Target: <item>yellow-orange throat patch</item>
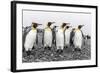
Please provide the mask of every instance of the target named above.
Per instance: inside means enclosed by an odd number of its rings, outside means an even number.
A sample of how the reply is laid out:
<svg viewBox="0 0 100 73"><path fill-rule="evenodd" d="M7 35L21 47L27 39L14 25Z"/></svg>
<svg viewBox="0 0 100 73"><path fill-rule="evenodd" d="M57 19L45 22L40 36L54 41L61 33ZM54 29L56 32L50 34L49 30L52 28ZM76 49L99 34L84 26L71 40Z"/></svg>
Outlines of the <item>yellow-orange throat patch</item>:
<svg viewBox="0 0 100 73"><path fill-rule="evenodd" d="M61 27L60 29L64 31L65 29Z"/></svg>
<svg viewBox="0 0 100 73"><path fill-rule="evenodd" d="M75 29L75 32L81 31L79 29Z"/></svg>
<svg viewBox="0 0 100 73"><path fill-rule="evenodd" d="M32 28L33 31L37 29L36 28Z"/></svg>
<svg viewBox="0 0 100 73"><path fill-rule="evenodd" d="M46 29L44 30L51 31L51 28L47 27L48 28L44 28Z"/></svg>

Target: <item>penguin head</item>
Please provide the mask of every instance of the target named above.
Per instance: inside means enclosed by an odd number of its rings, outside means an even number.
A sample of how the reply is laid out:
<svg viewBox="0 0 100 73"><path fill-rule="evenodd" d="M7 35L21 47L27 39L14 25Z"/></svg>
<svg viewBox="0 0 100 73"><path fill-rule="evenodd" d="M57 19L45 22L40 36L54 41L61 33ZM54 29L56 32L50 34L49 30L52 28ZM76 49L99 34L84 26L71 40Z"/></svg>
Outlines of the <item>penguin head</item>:
<svg viewBox="0 0 100 73"><path fill-rule="evenodd" d="M66 29L68 29L73 26L66 26Z"/></svg>
<svg viewBox="0 0 100 73"><path fill-rule="evenodd" d="M60 26L63 28L70 23L64 23Z"/></svg>
<svg viewBox="0 0 100 73"><path fill-rule="evenodd" d="M37 28L38 24L33 22L32 21L32 26L33 28Z"/></svg>
<svg viewBox="0 0 100 73"><path fill-rule="evenodd" d="M78 25L78 29L80 29L85 25Z"/></svg>
<svg viewBox="0 0 100 73"><path fill-rule="evenodd" d="M57 28L59 26L54 26L54 28Z"/></svg>
<svg viewBox="0 0 100 73"><path fill-rule="evenodd" d="M51 25L52 24L56 22L48 22L47 26L50 27Z"/></svg>

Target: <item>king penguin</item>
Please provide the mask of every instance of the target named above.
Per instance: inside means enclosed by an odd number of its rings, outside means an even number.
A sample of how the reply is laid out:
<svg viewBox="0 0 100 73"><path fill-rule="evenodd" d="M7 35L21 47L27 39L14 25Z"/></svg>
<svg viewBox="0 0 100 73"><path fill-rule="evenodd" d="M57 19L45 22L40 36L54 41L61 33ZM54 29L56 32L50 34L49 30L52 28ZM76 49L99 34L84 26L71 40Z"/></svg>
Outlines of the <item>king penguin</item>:
<svg viewBox="0 0 100 73"><path fill-rule="evenodd" d="M64 23L57 29L56 36L56 41L57 53L59 53L59 54L63 52L64 44L64 35L65 27L67 24L68 23Z"/></svg>
<svg viewBox="0 0 100 73"><path fill-rule="evenodd" d="M82 46L83 42L83 40L84 36L82 31L81 28L85 25L79 25L78 28L77 27L74 31L73 43L75 48L75 50L81 51Z"/></svg>
<svg viewBox="0 0 100 73"><path fill-rule="evenodd" d="M38 24L33 22L32 23L32 28L28 33L26 36L24 46L25 50L27 54L28 57L31 53L33 47L34 49L34 45L36 42L37 30L37 28Z"/></svg>
<svg viewBox="0 0 100 73"><path fill-rule="evenodd" d="M70 45L70 35L71 31L70 27L72 26L66 26L65 33L65 46L67 49Z"/></svg>
<svg viewBox="0 0 100 73"><path fill-rule="evenodd" d="M45 48L51 49L53 37L52 34L52 30L50 26L54 23L56 22L49 22L48 21L47 26L44 30L44 48L47 49Z"/></svg>

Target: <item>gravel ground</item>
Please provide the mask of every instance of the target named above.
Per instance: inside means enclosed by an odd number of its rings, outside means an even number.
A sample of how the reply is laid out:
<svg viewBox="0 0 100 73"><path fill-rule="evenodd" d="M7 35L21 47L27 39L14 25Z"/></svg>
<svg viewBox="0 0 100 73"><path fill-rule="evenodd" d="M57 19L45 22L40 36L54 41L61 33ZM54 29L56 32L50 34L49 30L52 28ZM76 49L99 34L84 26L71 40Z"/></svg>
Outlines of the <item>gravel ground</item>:
<svg viewBox="0 0 100 73"><path fill-rule="evenodd" d="M35 46L36 49L32 50L32 53L30 57L26 56L26 54L27 53L23 52L23 57L22 61L23 63L28 62L47 62L56 61L60 61L75 60L87 60L91 59L91 51L90 47L91 49L90 44L90 39L85 41L85 43L87 44L83 45L83 47L81 51L72 51L75 49L73 47L65 48L64 47L63 53L59 55L60 54L57 54L53 46L51 50L45 50L42 48L38 48Z"/></svg>

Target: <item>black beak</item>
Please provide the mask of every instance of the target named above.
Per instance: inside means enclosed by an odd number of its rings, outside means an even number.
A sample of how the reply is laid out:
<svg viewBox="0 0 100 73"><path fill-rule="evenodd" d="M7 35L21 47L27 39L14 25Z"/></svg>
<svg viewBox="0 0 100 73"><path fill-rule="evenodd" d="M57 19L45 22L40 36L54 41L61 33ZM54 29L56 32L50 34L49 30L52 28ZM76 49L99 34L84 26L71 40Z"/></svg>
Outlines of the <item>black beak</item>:
<svg viewBox="0 0 100 73"><path fill-rule="evenodd" d="M39 24L37 25L41 25L43 24Z"/></svg>
<svg viewBox="0 0 100 73"><path fill-rule="evenodd" d="M56 22L51 22L51 24L55 23Z"/></svg>
<svg viewBox="0 0 100 73"><path fill-rule="evenodd" d="M73 26L68 26L71 27Z"/></svg>
<svg viewBox="0 0 100 73"><path fill-rule="evenodd" d="M63 23L62 26L63 29L66 25L71 24L69 23Z"/></svg>
<svg viewBox="0 0 100 73"><path fill-rule="evenodd" d="M62 23L68 25L71 23Z"/></svg>
<svg viewBox="0 0 100 73"><path fill-rule="evenodd" d="M84 26L83 24L82 27Z"/></svg>
<svg viewBox="0 0 100 73"><path fill-rule="evenodd" d="M85 25L81 25L81 29L83 26Z"/></svg>

